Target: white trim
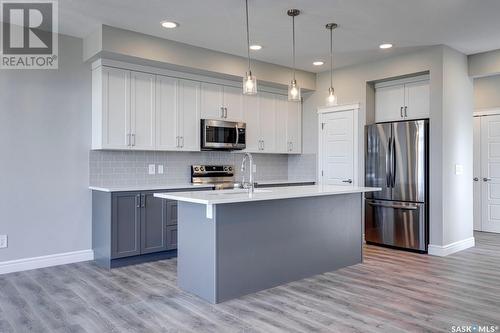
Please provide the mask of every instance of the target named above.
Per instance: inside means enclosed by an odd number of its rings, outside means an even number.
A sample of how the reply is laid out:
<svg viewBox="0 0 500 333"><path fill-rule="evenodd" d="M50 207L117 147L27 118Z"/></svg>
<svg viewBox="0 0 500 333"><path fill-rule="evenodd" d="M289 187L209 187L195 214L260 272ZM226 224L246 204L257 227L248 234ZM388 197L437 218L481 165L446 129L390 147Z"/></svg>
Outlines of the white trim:
<svg viewBox="0 0 500 333"><path fill-rule="evenodd" d="M353 145L354 149L353 156L353 186L362 186L359 184L364 184L360 178L359 171L359 115L360 103L355 103L353 104L349 104L318 108L318 143L317 166L317 184L322 185L323 183L323 178L321 174L322 170L322 153L323 149L322 130L323 115L334 112L353 111Z"/></svg>
<svg viewBox="0 0 500 333"><path fill-rule="evenodd" d="M428 74L423 74L425 75L420 75L412 76L394 80L390 79L382 81L375 83L375 89L392 86L401 85L418 82L425 81L429 81L430 79L430 75Z"/></svg>
<svg viewBox="0 0 500 333"><path fill-rule="evenodd" d="M89 249L90 250L85 250L55 254L37 257L26 258L15 260L0 262L0 275L9 273L22 271L54 266L73 263L94 260L94 255L93 250Z"/></svg>
<svg viewBox="0 0 500 333"><path fill-rule="evenodd" d="M475 237L471 237L466 239L449 244L444 246L434 245L430 244L428 248L428 254L436 256L446 256L475 246Z"/></svg>
<svg viewBox="0 0 500 333"><path fill-rule="evenodd" d="M352 110L355 111L359 111L360 107L360 103L357 103L353 104L346 104L342 105L330 106L319 107L317 111L318 114L334 112L339 112Z"/></svg>
<svg viewBox="0 0 500 333"><path fill-rule="evenodd" d="M474 110L473 116L487 116L496 115L500 115L500 107L495 107L497 108L479 108Z"/></svg>

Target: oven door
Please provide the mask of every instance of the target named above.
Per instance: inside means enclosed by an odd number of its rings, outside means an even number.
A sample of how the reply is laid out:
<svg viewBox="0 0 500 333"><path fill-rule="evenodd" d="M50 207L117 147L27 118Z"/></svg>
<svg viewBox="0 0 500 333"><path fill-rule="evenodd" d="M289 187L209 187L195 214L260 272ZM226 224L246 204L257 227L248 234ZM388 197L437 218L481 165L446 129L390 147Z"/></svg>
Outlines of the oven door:
<svg viewBox="0 0 500 333"><path fill-rule="evenodd" d="M241 128L245 128L245 124L241 123L215 120L208 120L204 119L201 124L202 128L202 135L201 150L225 150L244 149L244 140L243 143L243 149L240 142Z"/></svg>

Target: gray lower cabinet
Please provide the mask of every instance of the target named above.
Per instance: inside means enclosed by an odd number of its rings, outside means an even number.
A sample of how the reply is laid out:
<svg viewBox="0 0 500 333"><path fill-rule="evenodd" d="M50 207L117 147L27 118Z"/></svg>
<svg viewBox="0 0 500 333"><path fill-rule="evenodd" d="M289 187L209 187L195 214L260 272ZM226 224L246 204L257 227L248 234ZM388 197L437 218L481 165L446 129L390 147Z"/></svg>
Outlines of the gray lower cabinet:
<svg viewBox="0 0 500 333"><path fill-rule="evenodd" d="M93 191L92 198L93 209L92 214L93 227L92 231L95 262L100 266L109 268L113 266L113 262L123 261L127 258L136 257L133 262L139 262L142 255L150 257L162 253L177 249L177 202L156 198L152 195L158 191L124 192L110 192Z"/></svg>

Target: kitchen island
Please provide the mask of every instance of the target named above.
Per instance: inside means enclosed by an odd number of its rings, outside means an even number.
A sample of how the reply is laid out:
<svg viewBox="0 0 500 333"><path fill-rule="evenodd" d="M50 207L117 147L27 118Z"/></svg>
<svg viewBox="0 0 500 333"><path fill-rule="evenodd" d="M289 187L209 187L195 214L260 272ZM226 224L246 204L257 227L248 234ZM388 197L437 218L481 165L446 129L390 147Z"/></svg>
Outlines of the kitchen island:
<svg viewBox="0 0 500 333"><path fill-rule="evenodd" d="M195 294L212 303L217 303L282 284L362 262L362 198L364 192L377 191L378 188L331 186L312 185L264 189L256 188L253 194L245 190L230 190L168 193L154 193L155 197L178 201L178 284L181 289Z"/></svg>

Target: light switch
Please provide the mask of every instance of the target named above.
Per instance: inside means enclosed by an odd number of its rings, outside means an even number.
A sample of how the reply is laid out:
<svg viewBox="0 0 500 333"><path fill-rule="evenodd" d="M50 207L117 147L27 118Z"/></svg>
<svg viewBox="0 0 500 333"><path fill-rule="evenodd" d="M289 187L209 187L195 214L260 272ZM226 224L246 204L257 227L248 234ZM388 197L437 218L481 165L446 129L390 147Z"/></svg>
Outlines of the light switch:
<svg viewBox="0 0 500 333"><path fill-rule="evenodd" d="M459 164L458 164L456 165L455 166L455 174L458 175L463 175L464 171L464 169L463 165Z"/></svg>
<svg viewBox="0 0 500 333"><path fill-rule="evenodd" d="M155 173L155 164L149 164L148 169L149 176L150 175L154 175Z"/></svg>
<svg viewBox="0 0 500 333"><path fill-rule="evenodd" d="M160 164L158 166L158 174L163 174L164 172L164 166Z"/></svg>

